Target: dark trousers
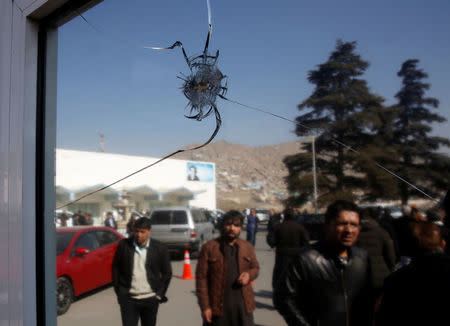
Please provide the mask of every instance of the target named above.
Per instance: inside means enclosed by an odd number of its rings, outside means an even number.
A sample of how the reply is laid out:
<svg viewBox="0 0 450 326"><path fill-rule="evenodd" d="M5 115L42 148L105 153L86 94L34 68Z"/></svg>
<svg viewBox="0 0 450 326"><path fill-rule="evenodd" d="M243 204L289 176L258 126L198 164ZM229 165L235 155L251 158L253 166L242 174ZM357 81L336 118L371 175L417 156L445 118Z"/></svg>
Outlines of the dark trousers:
<svg viewBox="0 0 450 326"><path fill-rule="evenodd" d="M156 326L156 319L159 306L159 303L155 296L153 297L145 299L134 299L128 296L122 297L119 301L123 326L137 326L139 318L141 321L141 326Z"/></svg>
<svg viewBox="0 0 450 326"><path fill-rule="evenodd" d="M254 246L255 246L255 242L256 230L252 229L254 230L247 230L247 241L248 241Z"/></svg>

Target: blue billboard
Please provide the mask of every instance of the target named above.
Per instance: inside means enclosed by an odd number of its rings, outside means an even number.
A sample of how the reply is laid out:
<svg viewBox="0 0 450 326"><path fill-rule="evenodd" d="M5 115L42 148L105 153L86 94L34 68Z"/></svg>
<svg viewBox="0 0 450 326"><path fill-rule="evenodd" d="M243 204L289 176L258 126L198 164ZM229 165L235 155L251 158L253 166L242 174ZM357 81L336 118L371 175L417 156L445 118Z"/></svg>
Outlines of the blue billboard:
<svg viewBox="0 0 450 326"><path fill-rule="evenodd" d="M213 182L214 182L215 173L214 170L214 164L204 163L192 162L188 162L187 165L187 180L190 181Z"/></svg>

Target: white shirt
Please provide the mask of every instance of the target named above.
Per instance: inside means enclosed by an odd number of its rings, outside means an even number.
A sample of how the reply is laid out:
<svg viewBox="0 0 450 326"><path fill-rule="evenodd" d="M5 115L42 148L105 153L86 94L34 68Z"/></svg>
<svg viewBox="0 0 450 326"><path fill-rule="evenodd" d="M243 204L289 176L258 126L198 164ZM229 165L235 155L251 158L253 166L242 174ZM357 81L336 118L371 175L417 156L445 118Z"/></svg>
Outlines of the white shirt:
<svg viewBox="0 0 450 326"><path fill-rule="evenodd" d="M130 291L129 292L132 297L136 299L143 299L155 296L155 294L151 288L147 278L147 273L145 265L146 263L147 255L150 243L150 239L148 239L147 243L144 247L140 247L136 242L134 243L135 247L133 269Z"/></svg>

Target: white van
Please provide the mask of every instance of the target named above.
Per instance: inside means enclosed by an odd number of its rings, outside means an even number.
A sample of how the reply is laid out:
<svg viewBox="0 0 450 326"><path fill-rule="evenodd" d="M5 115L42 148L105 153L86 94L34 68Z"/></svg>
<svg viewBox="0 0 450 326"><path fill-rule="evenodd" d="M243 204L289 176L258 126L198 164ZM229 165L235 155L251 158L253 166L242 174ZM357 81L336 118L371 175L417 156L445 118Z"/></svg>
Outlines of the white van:
<svg viewBox="0 0 450 326"><path fill-rule="evenodd" d="M213 238L213 234L214 228L212 223L208 220L204 210L200 208L180 207L161 207L153 209L150 215L150 219L152 224L152 230L151 237L164 243L170 251L174 251L182 253L186 250L192 253L200 252L201 245Z"/></svg>

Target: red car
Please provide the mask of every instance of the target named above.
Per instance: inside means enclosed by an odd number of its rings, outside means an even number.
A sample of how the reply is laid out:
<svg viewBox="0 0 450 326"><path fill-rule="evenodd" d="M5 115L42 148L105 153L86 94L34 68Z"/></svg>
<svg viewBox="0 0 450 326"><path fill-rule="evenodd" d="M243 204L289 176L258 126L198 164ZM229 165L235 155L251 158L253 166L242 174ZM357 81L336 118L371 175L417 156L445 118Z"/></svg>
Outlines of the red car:
<svg viewBox="0 0 450 326"><path fill-rule="evenodd" d="M57 311L58 315L65 313L69 308L75 297L92 290L112 282L111 266L117 248L118 242L125 237L109 227L69 227L67 228L58 228L56 232L57 268Z"/></svg>

